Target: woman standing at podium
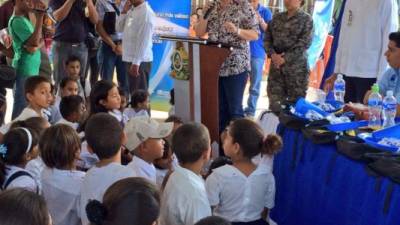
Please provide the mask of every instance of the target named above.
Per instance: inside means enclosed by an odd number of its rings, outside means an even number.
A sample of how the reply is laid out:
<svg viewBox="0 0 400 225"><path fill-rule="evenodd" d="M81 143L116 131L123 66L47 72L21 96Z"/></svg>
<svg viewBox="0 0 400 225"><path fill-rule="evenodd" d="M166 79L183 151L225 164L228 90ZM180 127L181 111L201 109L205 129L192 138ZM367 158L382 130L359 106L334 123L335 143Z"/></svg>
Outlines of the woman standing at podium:
<svg viewBox="0 0 400 225"><path fill-rule="evenodd" d="M220 1L209 2L204 8L204 17L200 19L196 29L196 36L201 37L208 32L209 40L226 44L233 46L233 49L223 64L220 70L219 76L219 129L221 133L232 119L244 117L243 106L242 108L243 95L250 68L250 51L248 41L257 40L259 35L258 24L256 13L247 0L218 0Z"/></svg>

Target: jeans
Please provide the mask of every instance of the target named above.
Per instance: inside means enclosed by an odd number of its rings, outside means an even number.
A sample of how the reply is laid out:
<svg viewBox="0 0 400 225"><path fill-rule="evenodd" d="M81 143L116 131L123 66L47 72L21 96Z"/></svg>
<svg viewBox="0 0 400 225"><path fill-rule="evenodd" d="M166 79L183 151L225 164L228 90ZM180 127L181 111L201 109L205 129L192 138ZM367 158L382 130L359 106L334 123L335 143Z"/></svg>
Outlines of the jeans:
<svg viewBox="0 0 400 225"><path fill-rule="evenodd" d="M76 56L80 59L81 69L80 73L80 77L83 78L85 74L88 57L88 50L86 44L83 42L75 44L64 42L53 41L53 54L54 74L54 78L57 87L66 74L65 67L65 63L68 58L72 55Z"/></svg>
<svg viewBox="0 0 400 225"><path fill-rule="evenodd" d="M12 114L12 120L19 116L20 114L27 105L27 101L26 101L24 88L26 79L30 77L29 76L25 76L18 74L17 74L15 83L14 94L14 102Z"/></svg>
<svg viewBox="0 0 400 225"><path fill-rule="evenodd" d="M99 51L98 56L100 67L100 73L101 79L111 81L113 80L114 68L116 68L118 84L119 87L123 89L126 94L130 93L129 92L129 87L127 70L126 63L122 61L122 56L119 56L115 54L110 46L103 42L102 41Z"/></svg>
<svg viewBox="0 0 400 225"><path fill-rule="evenodd" d="M232 120L238 118L243 118L244 116L243 108L242 104L243 100L243 95L246 83L248 76L248 71L242 73L225 77L220 77L219 80L219 129L221 133Z"/></svg>
<svg viewBox="0 0 400 225"><path fill-rule="evenodd" d="M251 61L251 72L249 73L250 77L250 81L249 96L247 102L247 107L245 110L245 114L247 115L254 116L256 111L257 103L260 93L260 88L262 77L263 71L263 67L265 60L266 59L260 58L252 58Z"/></svg>

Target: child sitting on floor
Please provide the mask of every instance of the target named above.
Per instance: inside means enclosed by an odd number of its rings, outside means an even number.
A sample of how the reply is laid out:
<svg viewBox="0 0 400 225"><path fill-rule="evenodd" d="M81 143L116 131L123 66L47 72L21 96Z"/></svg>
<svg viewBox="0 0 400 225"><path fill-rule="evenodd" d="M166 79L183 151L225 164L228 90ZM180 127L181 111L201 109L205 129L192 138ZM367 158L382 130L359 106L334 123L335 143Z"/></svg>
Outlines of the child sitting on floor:
<svg viewBox="0 0 400 225"><path fill-rule="evenodd" d="M160 199L159 192L155 186L143 178L134 177L136 178L127 178L114 183L105 193L102 202L95 200L89 202L86 207L86 211L89 219L92 225L125 225L129 224L146 225L156 225L160 211Z"/></svg>
<svg viewBox="0 0 400 225"><path fill-rule="evenodd" d="M130 104L128 104L132 107L124 109L124 114L128 119L129 120L134 117L144 116L149 117L149 113L148 113L150 106L149 94L147 91L143 90L136 90L132 95Z"/></svg>
<svg viewBox="0 0 400 225"><path fill-rule="evenodd" d="M172 148L177 157L180 164L170 176L164 189L162 198L161 215L160 221L162 225L193 225L198 221L203 218L211 215L211 210L206 191L204 181L200 175L200 173L205 163L209 160L211 150L209 132L205 126L197 123L190 123L183 125L176 130L172 140Z"/></svg>
<svg viewBox="0 0 400 225"><path fill-rule="evenodd" d="M127 165L137 176L145 178L156 185L156 169L152 163L163 156L164 146L164 142L163 138L167 137L172 131L173 127L173 123L159 123L150 118L144 117L133 117L128 123L125 128L128 139L127 143L125 147L132 152L133 150L133 160Z"/></svg>
<svg viewBox="0 0 400 225"><path fill-rule="evenodd" d="M265 137L263 131L260 126L253 121L248 119L239 119L232 122L228 127L223 142L223 147L225 155L231 158L233 165L226 165L213 170L213 171L206 181L206 187L209 201L214 210L214 215L220 216L232 222L232 225L242 225L246 224L253 225L267 225L268 212L274 206L275 186L275 182L274 177L267 165L262 164L256 165L252 162L252 158L260 153L271 156L277 153L282 148L282 142L279 136L275 135L269 135Z"/></svg>
<svg viewBox="0 0 400 225"><path fill-rule="evenodd" d="M20 187L38 193L40 192L38 184L32 175L25 168L27 163L38 156L38 150L37 146L38 142L38 135L30 129L21 127L13 129L7 132L1 145L0 146L0 185L2 190Z"/></svg>
<svg viewBox="0 0 400 225"><path fill-rule="evenodd" d="M134 172L126 167L121 165L121 148L123 144L126 144L126 136L120 124L116 118L106 113L99 113L90 117L85 128L85 136L88 146L88 150L96 154L100 161L87 172L81 187L80 214L83 225L90 224L86 214L85 207L89 200L97 200L101 201L106 190L115 182L122 179L135 176Z"/></svg>
<svg viewBox="0 0 400 225"><path fill-rule="evenodd" d="M80 225L81 221L76 206L79 201L80 189L74 187L81 187L85 173L76 170L76 161L79 156L81 142L75 130L70 126L62 124L58 124L51 127L45 131L40 140L39 145L41 156L46 166L42 173L41 179L42 189L42 194L45 198L54 224L61 225Z"/></svg>

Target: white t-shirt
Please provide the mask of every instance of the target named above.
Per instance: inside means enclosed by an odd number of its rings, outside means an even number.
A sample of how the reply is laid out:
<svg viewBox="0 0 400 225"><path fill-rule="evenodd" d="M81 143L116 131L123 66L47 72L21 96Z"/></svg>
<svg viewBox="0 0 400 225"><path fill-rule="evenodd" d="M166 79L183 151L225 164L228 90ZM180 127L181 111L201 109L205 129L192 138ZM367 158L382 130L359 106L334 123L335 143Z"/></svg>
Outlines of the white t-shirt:
<svg viewBox="0 0 400 225"><path fill-rule="evenodd" d="M38 185L34 178L26 175L24 175L18 177L11 182L7 187L7 189L18 188L23 188L30 191L34 192L38 192ZM6 168L6 178L3 187L4 189L5 184L10 177L15 173L19 171L24 171L28 173L30 172L20 167L19 167L7 165Z"/></svg>
<svg viewBox="0 0 400 225"><path fill-rule="evenodd" d="M42 187L42 193L47 203L48 208L54 224L59 225L80 225L81 223L79 212L80 194L80 188L84 179L85 173L80 171L75 171L52 169L47 167L43 170L41 179Z"/></svg>
<svg viewBox="0 0 400 225"><path fill-rule="evenodd" d="M160 169L156 168L156 182L157 186L161 189L163 182L169 170L167 169Z"/></svg>
<svg viewBox="0 0 400 225"><path fill-rule="evenodd" d="M42 190L41 185L41 176L42 172L45 167L45 165L41 157L39 155L38 157L34 159L29 161L25 167L25 168L33 177L37 183L39 187L39 190Z"/></svg>
<svg viewBox="0 0 400 225"><path fill-rule="evenodd" d="M206 180L206 187L209 200L212 206L215 206L214 214L233 222L249 222L259 220L264 209L265 208L271 209L274 205L275 187L275 182L273 174L269 172L268 167L263 164L261 164L247 177L235 167L230 165L226 165L216 169L213 172Z"/></svg>
<svg viewBox="0 0 400 225"><path fill-rule="evenodd" d="M187 169L178 166L175 171L171 175L167 183L162 196L161 213L160 221L162 225L192 225L204 217L211 216L211 207L208 200L204 182L202 177Z"/></svg>
<svg viewBox="0 0 400 225"><path fill-rule="evenodd" d="M155 166L151 163L149 163L140 158L136 156L134 156L132 160L127 166L129 168L134 172L137 177L141 177L145 178L154 184L156 184L156 170Z"/></svg>
<svg viewBox="0 0 400 225"><path fill-rule="evenodd" d="M85 208L89 200L93 199L94 200L102 201L104 194L109 187L116 182L122 179L135 176L134 172L130 169L118 163L111 163L107 165L102 167L94 166L89 170L84 178L83 183L81 187L80 210L81 219L83 225L89 224L86 213Z"/></svg>
<svg viewBox="0 0 400 225"><path fill-rule="evenodd" d="M30 118L35 117L42 117L46 119L47 119L43 112L43 109L41 114L39 114L34 110L28 107L26 107L21 113L21 114L12 121L8 123L1 126L0 129L0 133L3 134L7 133L9 130L12 124L13 123L17 121L23 121Z"/></svg>
<svg viewBox="0 0 400 225"><path fill-rule="evenodd" d="M126 108L123 113L125 117L129 120L135 117L150 117L147 111L143 109L137 112L132 108Z"/></svg>
<svg viewBox="0 0 400 225"><path fill-rule="evenodd" d="M87 147L87 143L85 140L81 145L80 160L78 160L77 165L78 166L85 169L89 169L93 167L98 161L99 163L99 159L96 154L93 153L93 154L89 152Z"/></svg>
<svg viewBox="0 0 400 225"><path fill-rule="evenodd" d="M108 115L109 114L113 116L124 126L127 122L128 120L123 113L119 110L111 110L113 111L108 111Z"/></svg>

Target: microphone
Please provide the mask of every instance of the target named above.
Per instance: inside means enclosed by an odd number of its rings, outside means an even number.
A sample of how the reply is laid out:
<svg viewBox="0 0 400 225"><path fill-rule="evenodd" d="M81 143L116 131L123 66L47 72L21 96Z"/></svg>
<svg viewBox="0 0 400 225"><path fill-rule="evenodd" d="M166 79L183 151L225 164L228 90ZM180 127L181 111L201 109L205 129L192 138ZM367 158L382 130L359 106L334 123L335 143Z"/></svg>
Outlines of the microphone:
<svg viewBox="0 0 400 225"><path fill-rule="evenodd" d="M209 19L208 18L210 14L214 9L216 6L216 1L213 1L212 4L204 14L203 18L205 19Z"/></svg>

